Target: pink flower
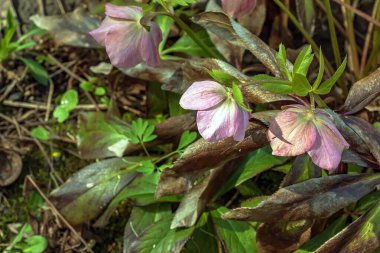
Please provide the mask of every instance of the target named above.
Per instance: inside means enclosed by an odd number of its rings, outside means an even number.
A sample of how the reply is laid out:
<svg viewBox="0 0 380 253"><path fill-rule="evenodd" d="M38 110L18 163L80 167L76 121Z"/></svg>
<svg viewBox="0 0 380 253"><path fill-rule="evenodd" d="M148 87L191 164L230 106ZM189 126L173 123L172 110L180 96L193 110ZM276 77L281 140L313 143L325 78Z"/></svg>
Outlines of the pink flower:
<svg viewBox="0 0 380 253"><path fill-rule="evenodd" d="M340 162L342 153L344 149L348 149L349 145L331 121L328 115L323 110L319 109L312 110L304 106L298 105L294 105L278 114L270 125L268 133L268 138L273 151L272 155L283 156L296 156L307 152L310 156L313 162L320 167L325 169L332 170L337 168Z"/></svg>
<svg viewBox="0 0 380 253"><path fill-rule="evenodd" d="M197 126L200 133L205 140L210 141L216 141L233 136L234 140L241 141L244 139L245 133L249 123L250 114L239 106L233 97L232 93L229 89L214 81L202 81L198 82L194 82L183 95L180 100L180 104L184 109L197 110Z"/></svg>
<svg viewBox="0 0 380 253"><path fill-rule="evenodd" d="M158 46L163 37L160 29L157 24L150 22L143 26L140 22L141 18L143 18L143 11L141 7L133 6L118 6L110 4L106 4L106 17L99 28L91 32L90 33L96 41L106 47L106 50L112 64L118 67L125 68L130 68L142 62L146 62L149 66L157 66L159 62Z"/></svg>
<svg viewBox="0 0 380 253"><path fill-rule="evenodd" d="M222 0L222 6L224 11L230 16L234 18L239 18L237 17L243 16L252 12L256 5L256 0Z"/></svg>

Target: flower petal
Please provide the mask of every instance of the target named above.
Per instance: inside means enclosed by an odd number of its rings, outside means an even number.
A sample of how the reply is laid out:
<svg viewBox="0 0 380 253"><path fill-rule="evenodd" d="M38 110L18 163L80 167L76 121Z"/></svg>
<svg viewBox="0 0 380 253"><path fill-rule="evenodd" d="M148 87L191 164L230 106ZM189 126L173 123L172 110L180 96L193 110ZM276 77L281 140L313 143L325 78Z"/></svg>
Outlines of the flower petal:
<svg viewBox="0 0 380 253"><path fill-rule="evenodd" d="M107 17L105 17L105 18L102 22L99 28L88 33L100 44L104 46L105 44L106 35L109 30L114 25L118 22Z"/></svg>
<svg viewBox="0 0 380 253"><path fill-rule="evenodd" d="M317 130L318 132L316 141L312 148L308 152L314 163L323 169L332 170L336 169L340 163L343 150L348 148L349 145L333 124L329 122L320 122L317 126Z"/></svg>
<svg viewBox="0 0 380 253"><path fill-rule="evenodd" d="M250 13L255 8L256 4L256 0L222 0L222 6L225 12L230 16L234 18L238 18L239 17Z"/></svg>
<svg viewBox="0 0 380 253"><path fill-rule="evenodd" d="M105 43L107 53L113 65L118 67L125 68L133 67L143 61L140 52L140 48L143 31L144 32L143 28L136 24L131 22L123 22L118 24L111 27L108 32L106 36Z"/></svg>
<svg viewBox="0 0 380 253"><path fill-rule="evenodd" d="M197 116L197 123L198 129L203 138L208 141L216 141L224 139L228 137L234 136L237 132L241 134L241 129L245 127L240 125L243 123L242 115L243 116L240 112L241 108L231 99L227 99L227 100L211 109L206 111L198 111ZM239 134L238 137L241 137Z"/></svg>
<svg viewBox="0 0 380 253"><path fill-rule="evenodd" d="M105 8L105 12L106 16L114 18L122 19L133 20L139 21L143 16L143 10L141 7L135 6L119 6L108 3L107 3Z"/></svg>
<svg viewBox="0 0 380 253"><path fill-rule="evenodd" d="M162 39L162 33L158 25L154 23L151 23L150 27L150 31L145 31L142 37L141 46L140 53L141 51L142 58L146 61L147 65L152 66L154 67L159 65L160 59L159 55L158 50L159 45Z"/></svg>
<svg viewBox="0 0 380 253"><path fill-rule="evenodd" d="M245 133L249 125L250 113L246 111L239 107L239 114L238 116L236 130L234 136L234 140L238 141L242 141L244 139L245 135Z"/></svg>
<svg viewBox="0 0 380 253"><path fill-rule="evenodd" d="M268 137L271 146L273 150L272 154L279 156L294 156L302 154L308 151L314 144L316 137L316 130L314 125L311 120L302 119L306 116L296 112L294 112L291 110L286 110L279 113L269 127L268 133Z"/></svg>
<svg viewBox="0 0 380 253"><path fill-rule="evenodd" d="M180 100L180 104L184 109L197 110L206 110L215 106L222 102L227 97L225 89L222 85L216 82L212 81L202 81L198 82L194 82L186 91L182 96Z"/></svg>

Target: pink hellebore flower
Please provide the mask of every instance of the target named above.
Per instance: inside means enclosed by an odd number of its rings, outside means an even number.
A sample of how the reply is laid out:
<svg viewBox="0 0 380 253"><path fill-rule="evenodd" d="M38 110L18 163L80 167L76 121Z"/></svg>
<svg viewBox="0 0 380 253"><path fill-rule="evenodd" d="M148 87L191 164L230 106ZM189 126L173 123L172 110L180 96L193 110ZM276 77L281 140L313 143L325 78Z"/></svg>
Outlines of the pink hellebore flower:
<svg viewBox="0 0 380 253"><path fill-rule="evenodd" d="M239 106L232 96L232 93L229 89L214 81L202 81L198 82L194 82L183 95L180 100L180 104L184 109L197 110L197 126L200 133L205 140L210 141L216 141L233 136L234 140L241 141L244 139L245 133L249 123L250 114Z"/></svg>
<svg viewBox="0 0 380 253"><path fill-rule="evenodd" d="M278 114L270 125L268 133L268 138L273 151L272 155L283 156L296 156L307 152L310 156L313 162L320 167L325 169L332 170L337 168L340 162L342 153L344 149L348 149L349 145L328 117L330 116L322 110L316 108L313 112L311 109L301 105L294 105Z"/></svg>
<svg viewBox="0 0 380 253"><path fill-rule="evenodd" d="M106 4L106 17L99 28L91 32L90 33L96 41L106 47L106 50L112 64L118 67L125 68L130 68L142 62L146 62L149 66L157 66L159 62L158 46L163 37L160 29L157 24L150 22L144 26L139 22L143 17L143 11L141 7L133 6L118 6L110 4Z"/></svg>
<svg viewBox="0 0 380 253"><path fill-rule="evenodd" d="M250 13L255 8L256 4L256 0L221 0L223 9L227 14L233 18L237 18L245 15Z"/></svg>

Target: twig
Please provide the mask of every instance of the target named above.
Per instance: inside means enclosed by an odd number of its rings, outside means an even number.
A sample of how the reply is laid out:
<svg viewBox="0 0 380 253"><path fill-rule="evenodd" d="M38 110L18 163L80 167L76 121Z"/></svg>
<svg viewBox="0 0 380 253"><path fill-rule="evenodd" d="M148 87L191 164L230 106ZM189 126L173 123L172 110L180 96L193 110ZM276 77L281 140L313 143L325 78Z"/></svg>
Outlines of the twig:
<svg viewBox="0 0 380 253"><path fill-rule="evenodd" d="M60 219L73 234L78 237L78 239L82 242L85 247L89 252L94 253L92 249L90 248L88 244L84 239L74 228L58 210L54 205L39 187L35 181L28 175L27 177L26 175L26 180L30 182L33 187L34 187L44 200L50 207L52 210Z"/></svg>
<svg viewBox="0 0 380 253"><path fill-rule="evenodd" d="M47 107L45 115L44 121L48 121L49 119L49 117L51 109L51 104L54 91L54 85L51 79L49 79L49 90L48 99L46 105Z"/></svg>
<svg viewBox="0 0 380 253"><path fill-rule="evenodd" d="M58 6L60 10L61 14L66 14L66 11L64 6L61 0L56 0Z"/></svg>
<svg viewBox="0 0 380 253"><path fill-rule="evenodd" d="M83 78L79 76L75 73L73 72L65 66L52 55L50 54L48 54L48 57L58 66L68 74L72 77L76 79L78 81L82 83L87 81ZM93 103L97 111L100 111L100 109L98 105L94 99L92 97L89 92L84 90L84 92L86 96L90 101L92 103Z"/></svg>
<svg viewBox="0 0 380 253"><path fill-rule="evenodd" d="M3 104L7 106L14 107L30 109L43 110L43 111L48 110L48 106L44 104L35 104L31 103L14 101L10 100L5 100L4 99ZM96 110L96 106L91 104L80 104L75 107L74 110ZM97 106L101 110L107 110L107 106L102 104ZM56 107L51 105L50 108L52 109Z"/></svg>
<svg viewBox="0 0 380 253"><path fill-rule="evenodd" d="M21 75L21 77L14 80L13 81L6 89L2 95L1 95L0 99L0 103L6 98L17 84L19 82L25 77L27 72L27 68L26 67Z"/></svg>
<svg viewBox="0 0 380 253"><path fill-rule="evenodd" d="M355 8L349 4L346 3L341 0L332 0L339 4L343 6L348 9L349 9L356 14L369 22L374 24L376 26L380 28L380 22L370 16L364 12Z"/></svg>

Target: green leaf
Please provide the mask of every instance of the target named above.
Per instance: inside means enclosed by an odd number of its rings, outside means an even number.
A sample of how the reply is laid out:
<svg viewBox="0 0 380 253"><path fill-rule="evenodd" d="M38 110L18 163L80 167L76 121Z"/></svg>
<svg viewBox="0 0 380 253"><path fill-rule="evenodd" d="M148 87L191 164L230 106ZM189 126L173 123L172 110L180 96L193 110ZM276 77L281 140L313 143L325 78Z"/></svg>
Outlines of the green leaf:
<svg viewBox="0 0 380 253"><path fill-rule="evenodd" d="M282 44L280 44L279 49L279 50L276 55L276 58L278 66L280 70L287 79L291 81L292 79L291 73L289 71L287 67L287 59L285 46Z"/></svg>
<svg viewBox="0 0 380 253"><path fill-rule="evenodd" d="M246 106L244 102L244 98L242 93L239 87L239 86L234 83L233 82L232 87L233 96L238 105L244 110L248 112L252 112L252 110Z"/></svg>
<svg viewBox="0 0 380 253"><path fill-rule="evenodd" d="M27 246L26 246L22 249L23 251L23 253L43 253L47 247L48 245L47 239L45 237L38 235L33 235L35 236L28 237L26 240Z"/></svg>
<svg viewBox="0 0 380 253"><path fill-rule="evenodd" d="M308 94L312 89L312 88L307 78L303 75L296 73L295 72L294 77L292 84L293 92L298 95L301 96L307 96Z"/></svg>
<svg viewBox="0 0 380 253"><path fill-rule="evenodd" d="M188 130L186 130L186 131L182 133L177 150L182 150L186 148L189 145L195 141L197 137L197 133L195 132L191 132Z"/></svg>
<svg viewBox="0 0 380 253"><path fill-rule="evenodd" d="M317 89L322 80L324 73L324 56L321 48L320 47L319 60L319 71L316 79L314 83L313 84L313 90Z"/></svg>
<svg viewBox="0 0 380 253"><path fill-rule="evenodd" d="M289 94L293 92L293 90L292 86L286 84L270 83L260 84L260 89L269 91L273 93L280 94Z"/></svg>
<svg viewBox="0 0 380 253"><path fill-rule="evenodd" d="M209 75L216 81L221 84L223 84L229 86L233 83L236 82L237 84L238 80L235 77L221 70L214 69L210 71L209 70Z"/></svg>
<svg viewBox="0 0 380 253"><path fill-rule="evenodd" d="M150 124L149 122L141 118L138 118L138 119L132 122L132 129L128 131L126 135L127 135L131 143L136 144L140 143L141 142L148 142L153 140L157 138L157 135L153 134L155 129L155 125Z"/></svg>
<svg viewBox="0 0 380 253"><path fill-rule="evenodd" d="M359 213L363 213L367 211L371 208L377 203L379 202L380 198L380 190L373 192L365 196L357 202L355 209L355 211Z"/></svg>
<svg viewBox="0 0 380 253"><path fill-rule="evenodd" d="M226 183L220 189L218 194L219 196L237 186L241 184L249 179L254 177L262 172L271 168L284 163L289 159L285 157L272 156L272 149L268 146L266 146L255 151L249 154L243 163L238 167L234 173Z"/></svg>
<svg viewBox="0 0 380 253"><path fill-rule="evenodd" d="M77 91L73 89L68 89L63 95L60 102L60 105L68 111L74 110L78 103L78 95Z"/></svg>
<svg viewBox="0 0 380 253"><path fill-rule="evenodd" d="M60 105L61 106L57 106L53 113L53 117L56 118L59 123L63 123L67 118L68 120L69 115L69 111L64 107Z"/></svg>
<svg viewBox="0 0 380 253"><path fill-rule="evenodd" d="M295 73L297 73L306 76L310 65L313 60L314 56L312 53L312 50L311 45L307 45L309 46L304 47L299 54L294 64L293 71L293 77Z"/></svg>
<svg viewBox="0 0 380 253"><path fill-rule="evenodd" d="M131 252L132 248L134 244L138 243L139 237L147 229L148 229L156 222L169 219L172 215L170 204L161 203L163 204L154 204L146 206L140 207L137 206L133 207L131 214L128 221L125 226L124 235L124 252Z"/></svg>
<svg viewBox="0 0 380 253"><path fill-rule="evenodd" d="M162 32L162 38L163 38L159 45L159 49L160 55L161 55L164 48L167 40L170 33L171 28L174 22L170 17L162 15L158 15L160 16L157 16L155 22L159 25L160 29Z"/></svg>
<svg viewBox="0 0 380 253"><path fill-rule="evenodd" d="M46 33L46 30L36 27L33 28L26 33L21 36L20 37L17 41L19 43L20 43L29 38L35 35L40 35Z"/></svg>
<svg viewBox="0 0 380 253"><path fill-rule="evenodd" d="M143 173L145 175L149 175L153 173L155 169L155 165L150 160L140 161L140 165L141 166L137 167L136 171L139 172Z"/></svg>
<svg viewBox="0 0 380 253"><path fill-rule="evenodd" d="M289 82L281 78L272 76L265 74L259 74L254 76L250 79L253 81L258 81L262 82L266 81L270 82L271 81L284 81Z"/></svg>
<svg viewBox="0 0 380 253"><path fill-rule="evenodd" d="M226 207L220 207L211 211L212 219L219 238L223 243L222 244L224 248L224 252L254 253L258 251L256 245L256 234L254 229L247 223L240 222L222 219L221 216L229 211Z"/></svg>
<svg viewBox="0 0 380 253"><path fill-rule="evenodd" d="M347 61L347 57L346 57L335 73L327 80L322 83L314 92L317 94L324 95L330 93L331 90L333 86L338 80L342 74L343 74L346 67Z"/></svg>
<svg viewBox="0 0 380 253"><path fill-rule="evenodd" d="M374 128L376 128L379 132L380 130L380 122L376 122L373 124Z"/></svg>
<svg viewBox="0 0 380 253"><path fill-rule="evenodd" d="M80 86L80 88L86 91L91 92L94 90L94 86L93 83L86 81L85 82L81 82L79 86Z"/></svg>
<svg viewBox="0 0 380 253"><path fill-rule="evenodd" d="M106 93L106 89L103 87L97 87L94 92L94 95L101 96L105 95Z"/></svg>
<svg viewBox="0 0 380 253"><path fill-rule="evenodd" d="M37 82L43 85L48 85L49 79L48 74L45 68L37 62L32 59L18 56L18 60L19 59L25 64L32 75Z"/></svg>
<svg viewBox="0 0 380 253"><path fill-rule="evenodd" d="M38 128L33 128L31 132L31 135L36 138L42 140L46 141L49 140L49 133L45 128L41 127L36 127Z"/></svg>
<svg viewBox="0 0 380 253"><path fill-rule="evenodd" d="M322 232L313 237L313 238L304 244L301 248L301 249L297 250L296 253L309 253L313 252L324 243L331 238L340 232L346 225L347 221L347 215L343 215L338 218Z"/></svg>

